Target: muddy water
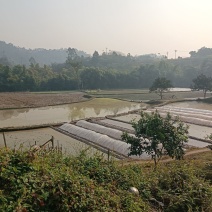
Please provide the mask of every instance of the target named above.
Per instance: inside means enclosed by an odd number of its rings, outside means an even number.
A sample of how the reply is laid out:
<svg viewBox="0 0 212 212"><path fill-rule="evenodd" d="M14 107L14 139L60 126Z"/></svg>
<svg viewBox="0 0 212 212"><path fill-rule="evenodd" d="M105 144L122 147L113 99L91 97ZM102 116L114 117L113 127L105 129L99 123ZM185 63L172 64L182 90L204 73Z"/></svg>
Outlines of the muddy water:
<svg viewBox="0 0 212 212"><path fill-rule="evenodd" d="M141 107L145 104L136 103L104 98L105 99L94 99L90 101L78 103L57 106L53 106L37 108L32 108L8 110L0 110L0 128L30 126L35 125L50 124L62 122L67 122L75 120L82 119L90 117L103 117L107 115L114 115L120 113L127 112L131 110L139 109Z"/></svg>

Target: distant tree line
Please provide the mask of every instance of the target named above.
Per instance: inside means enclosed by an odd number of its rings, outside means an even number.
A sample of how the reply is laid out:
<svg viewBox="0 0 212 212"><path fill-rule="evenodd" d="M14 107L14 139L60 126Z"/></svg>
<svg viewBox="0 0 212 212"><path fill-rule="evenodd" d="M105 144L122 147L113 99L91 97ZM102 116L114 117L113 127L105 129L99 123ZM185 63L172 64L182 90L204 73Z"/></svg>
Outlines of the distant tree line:
<svg viewBox="0 0 212 212"><path fill-rule="evenodd" d="M66 61L63 63L56 63L49 65L39 65L33 57L29 59L30 64L29 66L21 65L13 65L5 58L0 58L0 91L24 91L75 90L98 89L145 88L149 88L157 78L165 78L171 81L174 87L190 87L193 82L192 80L201 74L207 77L212 77L212 57L193 57L182 59L168 59L164 57L157 58L153 55L149 55L134 57L129 54L125 56L114 51L100 55L96 50L92 57L83 57L78 55L76 49L72 48L68 48L66 54Z"/></svg>

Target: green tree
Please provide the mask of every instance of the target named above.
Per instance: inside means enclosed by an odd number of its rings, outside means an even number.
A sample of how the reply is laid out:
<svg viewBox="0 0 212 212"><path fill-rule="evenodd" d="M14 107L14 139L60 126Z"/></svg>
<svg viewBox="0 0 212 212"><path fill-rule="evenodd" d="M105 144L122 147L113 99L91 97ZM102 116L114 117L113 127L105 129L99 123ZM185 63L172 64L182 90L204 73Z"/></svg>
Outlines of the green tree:
<svg viewBox="0 0 212 212"><path fill-rule="evenodd" d="M4 56L0 58L0 64L7 66L11 66L12 64L11 63L6 56Z"/></svg>
<svg viewBox="0 0 212 212"><path fill-rule="evenodd" d="M174 118L173 119L169 113L163 119L157 111L150 114L142 112L140 120L137 122L133 122L132 125L135 131L135 137L131 136L125 132L122 136L122 140L130 144L131 143L129 156L134 155L141 156L144 152L151 156L155 163L155 167L163 155L167 155L173 158L178 159L182 159L184 152L183 147L184 143L188 141L188 125L184 126L184 124L180 121L178 117Z"/></svg>
<svg viewBox="0 0 212 212"><path fill-rule="evenodd" d="M156 79L155 80L150 88L149 87L150 92L154 92L158 94L162 100L163 96L163 93L173 87L173 84L172 86L171 81L163 77L161 78L159 77Z"/></svg>
<svg viewBox="0 0 212 212"><path fill-rule="evenodd" d="M73 76L76 81L77 81L77 86L79 90L80 88L81 82L80 73L80 69L82 65L80 58L77 54L76 51L76 49L72 48L68 48L68 54L67 58L66 63L69 67L73 73Z"/></svg>
<svg viewBox="0 0 212 212"><path fill-rule="evenodd" d="M35 59L33 58L35 57L30 57L29 61L30 65L30 67L34 67L37 63Z"/></svg>
<svg viewBox="0 0 212 212"><path fill-rule="evenodd" d="M93 56L93 58L95 58L99 57L99 55L98 51L94 51Z"/></svg>
<svg viewBox="0 0 212 212"><path fill-rule="evenodd" d="M81 79L83 86L84 89L97 89L101 88L102 84L102 78L103 72L100 70L96 68L88 68L84 70L81 73Z"/></svg>
<svg viewBox="0 0 212 212"><path fill-rule="evenodd" d="M202 90L204 95L204 99L206 96L207 91L212 91L212 78L210 77L208 77L203 74L200 75L196 77L198 78L193 79L193 83L195 83L190 87L194 90Z"/></svg>

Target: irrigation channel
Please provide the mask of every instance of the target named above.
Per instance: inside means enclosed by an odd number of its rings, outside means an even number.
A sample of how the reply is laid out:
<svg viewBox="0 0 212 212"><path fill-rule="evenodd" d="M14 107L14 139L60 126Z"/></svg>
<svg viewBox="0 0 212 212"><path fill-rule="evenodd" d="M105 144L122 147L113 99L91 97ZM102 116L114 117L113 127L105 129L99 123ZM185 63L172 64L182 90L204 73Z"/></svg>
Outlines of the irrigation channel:
<svg viewBox="0 0 212 212"><path fill-rule="evenodd" d="M47 124L51 125L57 123L61 123L57 127L16 131L9 131L4 133L0 133L0 146L4 146L6 139L8 147L16 149L29 149L35 144L40 146L53 136L54 140L54 145L64 153L76 155L82 150L86 150L89 155L98 154L103 154L104 157L112 157L118 159L123 159L128 158L129 149L129 145L120 140L123 130L133 134L134 132L130 122L133 120L138 120L140 116L136 111L147 106L143 103L138 103L107 99L94 99L88 102L42 108L30 109L5 110L0 111L0 128L3 129L15 127L26 127ZM209 104L201 103L202 105L195 101L189 102L175 103L160 107L150 108L144 111L150 113L157 109L162 116L169 112L174 116L179 116L182 121L186 122L189 126L189 140L187 145L200 148L210 145L210 141L206 140L206 136L212 133L212 106ZM144 154L140 159L149 159L149 156ZM52 148L50 143L47 148ZM138 159L138 157L131 157L134 159Z"/></svg>

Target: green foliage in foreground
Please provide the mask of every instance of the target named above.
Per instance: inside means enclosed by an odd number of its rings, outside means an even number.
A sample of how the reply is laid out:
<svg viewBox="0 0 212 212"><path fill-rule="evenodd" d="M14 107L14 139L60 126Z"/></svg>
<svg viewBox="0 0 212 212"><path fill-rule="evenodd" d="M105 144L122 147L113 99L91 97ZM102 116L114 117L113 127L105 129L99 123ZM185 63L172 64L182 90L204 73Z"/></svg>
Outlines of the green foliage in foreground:
<svg viewBox="0 0 212 212"><path fill-rule="evenodd" d="M75 158L67 157L54 153L47 155L38 156L34 158L30 156L27 152L23 153L19 152L15 153L9 150L0 149L0 211L140 211L151 211L160 210L158 202L164 203L164 211L211 211L212 207L211 203L212 193L211 185L203 179L200 168L197 170L196 166L186 161L178 161L168 164L161 165L155 172L152 167L134 165L128 166L122 166L113 162L104 161L100 156L89 158L83 153L78 157ZM129 186L134 186L138 188L140 195L138 196L128 192Z"/></svg>

